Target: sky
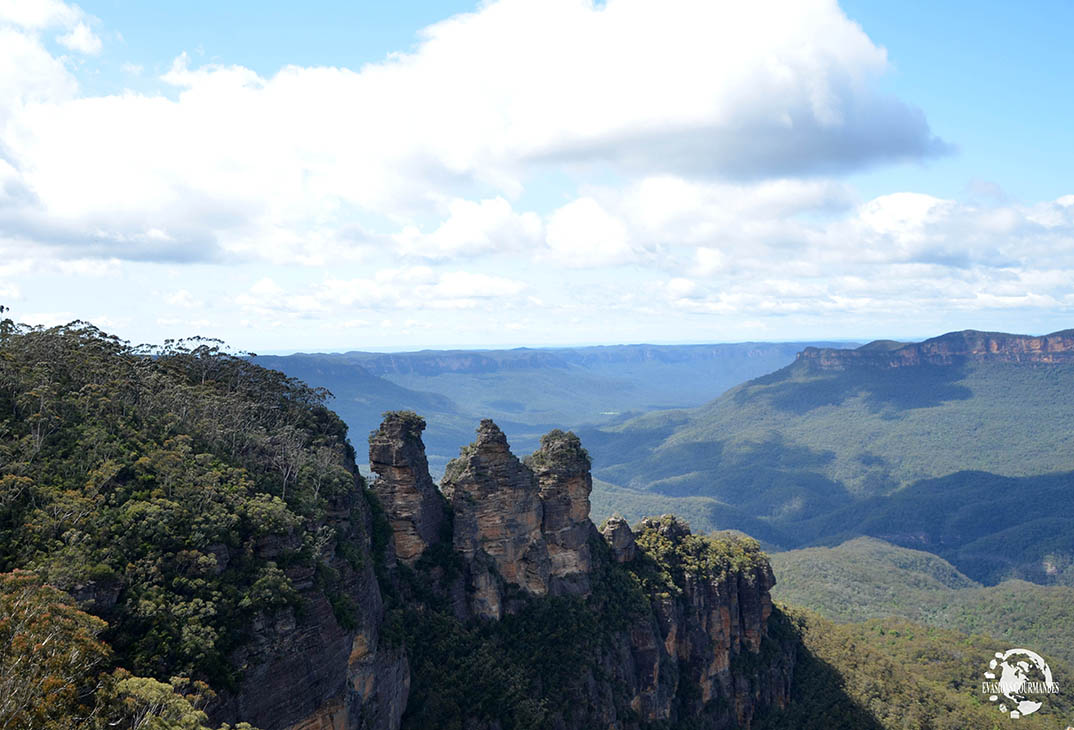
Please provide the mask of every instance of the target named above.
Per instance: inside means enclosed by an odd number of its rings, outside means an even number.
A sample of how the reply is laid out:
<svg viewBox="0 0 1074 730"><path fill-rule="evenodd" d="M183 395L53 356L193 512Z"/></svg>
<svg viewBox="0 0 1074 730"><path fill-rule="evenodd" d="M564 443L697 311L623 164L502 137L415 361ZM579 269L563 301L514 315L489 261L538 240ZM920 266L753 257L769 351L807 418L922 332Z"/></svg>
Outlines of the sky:
<svg viewBox="0 0 1074 730"><path fill-rule="evenodd" d="M136 343L196 335L222 338L237 350L272 352L633 343L912 339L968 328L1041 334L1074 326L1074 47L1066 36L1074 21L1071 2L951 2L642 0L490 0L486 2L184 2L0 0L0 301L17 321L50 326L80 318Z"/></svg>

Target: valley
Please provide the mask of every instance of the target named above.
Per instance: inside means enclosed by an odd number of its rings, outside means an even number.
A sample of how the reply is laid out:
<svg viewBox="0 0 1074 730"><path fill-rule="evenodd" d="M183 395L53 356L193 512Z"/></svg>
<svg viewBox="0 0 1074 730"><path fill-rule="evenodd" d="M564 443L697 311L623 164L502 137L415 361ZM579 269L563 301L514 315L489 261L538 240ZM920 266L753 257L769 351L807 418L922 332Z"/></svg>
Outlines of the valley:
<svg viewBox="0 0 1074 730"><path fill-rule="evenodd" d="M388 381L393 359L370 366L307 355L287 362L308 384L198 340L138 349L83 323L45 330L6 322L0 341L0 406L8 415L0 448L0 605L12 620L0 621L0 670L21 683L60 682L71 689L45 704L40 695L15 693L11 722L56 722L81 730L124 727L131 712L155 714L166 730L250 729L587 728L895 728L987 726L997 711L976 689L991 652L1010 644L1037 647L1063 682L1074 662L1071 504L1074 476L1066 454L1051 451L1064 440L1068 363L1015 337L977 353L977 334L939 337L937 363L904 356L896 346L811 351L696 408L653 411L568 430L551 427L519 458L514 436L487 417L475 425L457 404L490 373L508 383L498 396L568 379L581 364L512 354L493 366L471 355L412 361L423 388L459 369L452 396ZM360 452L361 435L328 407L328 387L341 387L356 414L387 406ZM1047 729L1074 710L1067 697L1057 695L1019 726ZM16 649L47 634L59 638L53 660L25 664ZM548 400L558 415L581 417L607 394ZM1006 451L967 439L993 417L1006 432ZM717 367L707 360L634 365L634 374ZM498 406L534 421L515 426L538 430L543 411L515 408L506 398ZM424 441L446 441L469 428L449 461ZM399 403L426 407L448 428L434 436L435 423ZM605 363L587 386L615 390ZM837 454L863 444L874 458L843 460ZM648 388L688 397L683 383ZM555 371L533 381L534 367ZM630 380L618 362L619 388Z"/></svg>

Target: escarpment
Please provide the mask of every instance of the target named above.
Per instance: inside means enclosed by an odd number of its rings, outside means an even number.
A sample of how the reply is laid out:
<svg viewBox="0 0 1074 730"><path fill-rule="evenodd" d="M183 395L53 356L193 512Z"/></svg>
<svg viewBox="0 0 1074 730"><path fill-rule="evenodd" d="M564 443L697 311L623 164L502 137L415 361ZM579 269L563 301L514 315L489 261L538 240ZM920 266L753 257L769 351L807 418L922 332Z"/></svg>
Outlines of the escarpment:
<svg viewBox="0 0 1074 730"><path fill-rule="evenodd" d="M854 349L841 349L809 347L798 354L797 360L822 370L844 370L857 366L892 368L926 365L945 366L974 362L997 362L1051 364L1074 362L1074 330L1065 330L1042 336L1033 336L965 330L946 334L917 343L902 343L890 341L879 341Z"/></svg>
<svg viewBox="0 0 1074 730"><path fill-rule="evenodd" d="M238 691L223 694L210 713L213 717L234 722L242 720L264 730L397 730L408 697L410 674L404 647L383 641L384 602L377 582L371 550L372 518L354 465L355 485L331 499L324 520L310 530L323 539L333 536L320 550L319 568L301 567L286 570L300 597L300 610L289 607L274 614L261 616L250 629L252 639L231 660L244 670ZM282 561L304 549L302 532L294 531L286 538L274 537L263 541L257 548L260 556ZM335 577L331 591L324 590L326 574Z"/></svg>
<svg viewBox="0 0 1074 730"><path fill-rule="evenodd" d="M768 634L773 575L756 542L747 538L694 536L684 523L668 515L643 521L634 531L620 518L609 520L601 534L589 519L590 457L574 434L554 431L543 437L539 450L522 461L511 453L506 437L491 420L481 422L476 437L447 468L442 484L443 509L414 509L425 500L431 504L419 428L404 428L399 414L386 414L385 422L370 438L371 466L380 476L372 483L387 521L407 532L391 536L400 563L386 571L390 632L407 653L410 668L409 705L401 720L403 729L455 724L478 730L525 724L569 730L596 727L630 730L661 722L708 728L748 727L758 713L787 703L795 653L792 640ZM385 444L391 443L392 462L386 470ZM422 554L398 546L425 545Z"/></svg>

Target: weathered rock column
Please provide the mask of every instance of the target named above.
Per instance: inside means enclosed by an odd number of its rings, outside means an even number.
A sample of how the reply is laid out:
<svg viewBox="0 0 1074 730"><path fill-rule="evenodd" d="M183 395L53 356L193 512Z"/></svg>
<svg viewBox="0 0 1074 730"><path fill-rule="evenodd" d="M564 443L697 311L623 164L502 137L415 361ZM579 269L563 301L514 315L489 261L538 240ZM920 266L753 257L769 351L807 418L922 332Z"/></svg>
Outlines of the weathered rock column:
<svg viewBox="0 0 1074 730"><path fill-rule="evenodd" d="M499 619L503 614L503 583L514 583L531 595L545 595L549 590L550 564L547 547L541 533L543 509L536 478L532 471L511 454L505 435L491 420L485 419L480 424L475 442L461 450L461 455L447 465L441 488L454 509L454 548L470 566L473 614Z"/></svg>
<svg viewBox="0 0 1074 730"><path fill-rule="evenodd" d="M408 565L413 564L428 547L439 540L444 519L444 499L429 475L427 460L421 434L425 427L425 421L413 412L401 411L387 413L379 429L370 435L369 461L371 470L378 475L370 485L387 515L393 531L394 551L397 559Z"/></svg>
<svg viewBox="0 0 1074 730"><path fill-rule="evenodd" d="M635 539L633 533L626 520L620 516L613 516L606 521L603 528L602 535L611 549L614 559L620 563L626 563L634 560L637 550Z"/></svg>
<svg viewBox="0 0 1074 730"><path fill-rule="evenodd" d="M540 448L524 460L526 465L532 469L537 477L543 509L542 533L546 541L551 565L552 592L586 595L590 592L590 575L592 563L589 541L595 530L589 518L592 485L590 457L575 434L556 429L542 437Z"/></svg>

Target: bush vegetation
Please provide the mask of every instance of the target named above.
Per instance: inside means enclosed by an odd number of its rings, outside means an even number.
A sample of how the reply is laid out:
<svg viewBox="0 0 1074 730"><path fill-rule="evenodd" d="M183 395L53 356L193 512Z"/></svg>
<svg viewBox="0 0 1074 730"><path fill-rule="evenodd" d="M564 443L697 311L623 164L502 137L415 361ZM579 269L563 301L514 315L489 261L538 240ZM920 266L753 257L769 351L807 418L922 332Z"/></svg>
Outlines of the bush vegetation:
<svg viewBox="0 0 1074 730"><path fill-rule="evenodd" d="M353 462L344 424L322 404L327 394L225 352L213 341L167 342L162 348L134 347L81 322L49 329L21 327L6 319L0 327L0 569L9 582L42 581L55 588L41 588L50 603L68 605L56 590L66 592L97 619L65 611L54 616L78 623L86 647L108 645L105 655L86 650L94 669L124 667L136 675L113 684L132 696L167 695L161 684L178 675L208 682L216 689L234 688L240 670L229 662L229 655L246 641L256 616L303 609L288 573L297 569L317 572L326 594L332 595L338 577L319 569L337 548L335 534L321 525L331 500L356 489ZM66 708L86 705L82 686L69 685L57 698Z"/></svg>

